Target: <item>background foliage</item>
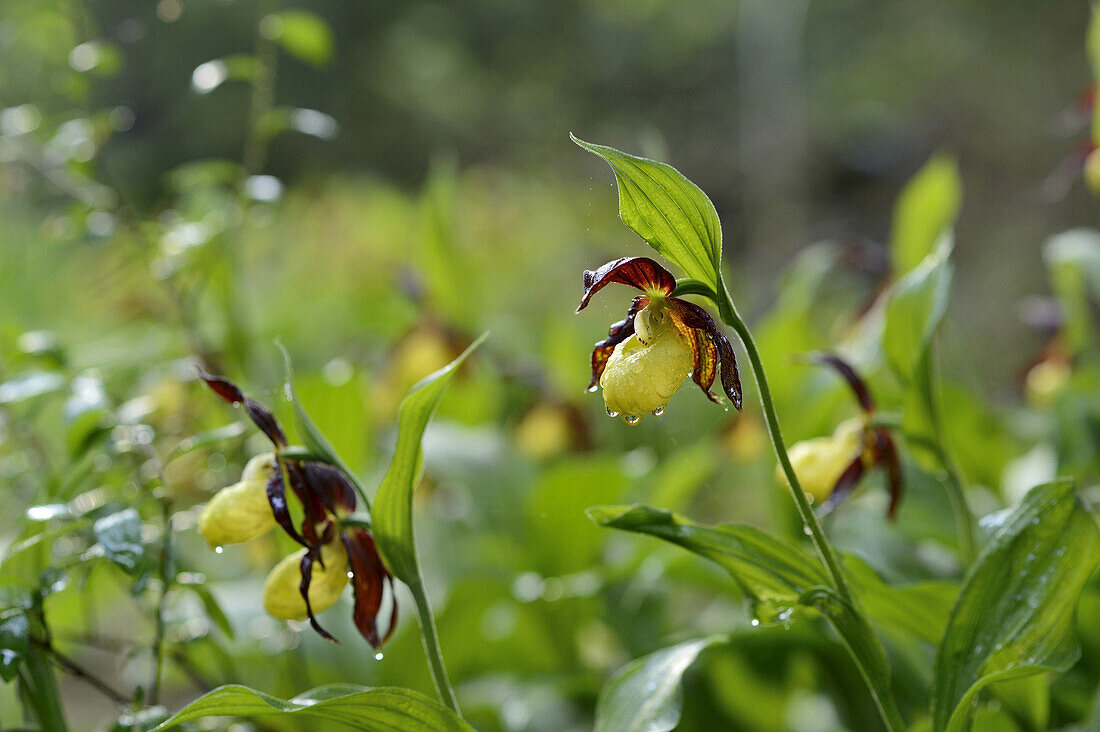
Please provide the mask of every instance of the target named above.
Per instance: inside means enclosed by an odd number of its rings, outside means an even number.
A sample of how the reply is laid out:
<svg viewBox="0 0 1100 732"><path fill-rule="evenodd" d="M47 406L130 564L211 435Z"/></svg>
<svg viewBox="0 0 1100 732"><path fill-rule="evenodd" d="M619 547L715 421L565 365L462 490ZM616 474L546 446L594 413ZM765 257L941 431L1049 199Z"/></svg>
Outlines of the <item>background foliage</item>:
<svg viewBox="0 0 1100 732"><path fill-rule="evenodd" d="M400 629L379 660L356 640L346 605L323 616L341 646L265 617L257 599L264 574L292 546L274 534L214 555L194 530L199 507L266 444L194 380L195 359L231 377L293 424L277 339L295 360L297 395L335 449L373 492L394 451L399 400L416 381L455 358L483 330L493 334L457 373L424 440L424 476L413 498L421 565L447 664L469 723L483 730L582 730L615 717L597 695L629 693L655 656L683 661L681 729L873 729L879 717L847 654L814 610L764 613L737 575L657 540L598 527L584 512L592 506L643 503L709 524L737 522L801 542L801 526L779 482L754 397L740 416L683 393L664 416L631 428L605 417L599 395L585 395L590 347L626 309L613 289L577 317L581 270L647 247L615 218L615 185L601 162L575 148L567 133L671 162L709 194L724 225L724 280L755 330L789 442L827 434L858 411L842 382L792 355L842 345L868 377L885 419L904 432L906 495L896 523L885 522L881 476L869 480L825 521L884 643L905 718L932 724L934 658L967 564L949 501L953 471L977 517L976 545L987 546L1029 488L1058 476L1073 477L1086 505L1095 500L1100 453L1096 305L1100 284L1096 203L1079 180L1089 124L1086 3L964 2L954 4L639 2L385 4L196 0L149 3L5 0L0 15L0 488L7 509L0 517L0 649L0 678L58 676L60 700L74 730L150 724L214 686L237 682L285 700L326 682L401 687L435 698L408 596ZM1054 659L1065 672L1006 681L982 691L975 722L991 729L1041 729L1100 719L1100 584L1082 575L1082 591L1047 613L1079 636L1081 653ZM897 281L880 341L864 316L885 283ZM0 687L0 727L17 727L25 717L12 683ZM918 346L935 341L933 366Z"/></svg>

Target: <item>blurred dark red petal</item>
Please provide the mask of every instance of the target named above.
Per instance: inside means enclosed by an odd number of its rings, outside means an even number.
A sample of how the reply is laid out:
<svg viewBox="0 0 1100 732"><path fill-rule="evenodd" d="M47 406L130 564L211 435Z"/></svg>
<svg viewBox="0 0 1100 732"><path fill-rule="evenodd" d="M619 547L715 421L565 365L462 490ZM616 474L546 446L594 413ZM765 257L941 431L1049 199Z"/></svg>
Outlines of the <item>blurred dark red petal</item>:
<svg viewBox="0 0 1100 732"><path fill-rule="evenodd" d="M577 309L577 313L585 308L593 295L608 284L615 283L623 284L645 291L658 291L666 295L670 294L676 287L675 277L667 270L654 260L644 257L627 257L612 261L593 271L586 270L583 275L584 291L581 303Z"/></svg>
<svg viewBox="0 0 1100 732"><path fill-rule="evenodd" d="M270 439L275 446L280 448L288 446L287 440L273 413L260 403L246 396L243 403L246 412L259 429Z"/></svg>
<svg viewBox="0 0 1100 732"><path fill-rule="evenodd" d="M703 332L711 342L717 351L723 390L737 411L742 410L742 389L734 350L729 340L718 328L716 323L707 311L699 306L678 298L668 298L668 307L674 318L682 324Z"/></svg>
<svg viewBox="0 0 1100 732"><path fill-rule="evenodd" d="M237 386L226 378L209 374L201 369L197 369L200 378L206 383L209 388L226 401L234 404L242 402L245 398L243 394Z"/></svg>
<svg viewBox="0 0 1100 732"><path fill-rule="evenodd" d="M314 631L327 640L334 642L338 642L333 636L321 627L313 612L309 598L308 591L311 583L312 573L312 567L315 560L314 553L319 555L320 549L318 547L307 550L301 559L300 566L301 579L299 590L305 602L308 618Z"/></svg>
<svg viewBox="0 0 1100 732"><path fill-rule="evenodd" d="M865 413L872 413L875 409L874 401L866 382L862 379L851 365L835 354L820 352L809 354L808 359L812 362L832 367L849 385Z"/></svg>
<svg viewBox="0 0 1100 732"><path fill-rule="evenodd" d="M307 483L302 464L297 461L284 461L291 486L303 509L304 514L301 527L301 532L307 547L315 547L322 543L321 538L317 531L317 527L325 523L328 519L327 511L321 496L313 491Z"/></svg>
<svg viewBox="0 0 1100 732"><path fill-rule="evenodd" d="M268 501L277 522L290 537L303 546L309 546L294 527L287 504L285 486L282 469L275 470L266 484L266 490Z"/></svg>
<svg viewBox="0 0 1100 732"><path fill-rule="evenodd" d="M302 464L302 473L305 484L311 493L317 495L328 511L340 517L346 516L354 512L356 505L356 496L354 488L348 479L341 471L334 467L320 462L310 461Z"/></svg>
<svg viewBox="0 0 1100 732"><path fill-rule="evenodd" d="M649 302L649 298L645 296L636 296L633 300L624 319L613 324L609 330L609 334L607 338L595 344L591 359L592 377L588 388L591 389L597 385L603 372L607 362L614 350L615 346L629 338L635 332L634 323L634 317L638 311L647 306Z"/></svg>
<svg viewBox="0 0 1100 732"><path fill-rule="evenodd" d="M865 472L865 467L862 454L858 454L848 466L838 479L829 497L822 507L821 514L828 514L847 498L854 489Z"/></svg>
<svg viewBox="0 0 1100 732"><path fill-rule="evenodd" d="M887 475L887 485L890 496L890 500L887 511L887 515L890 520L896 520L896 513L902 497L903 489L903 479L900 461L895 443L887 430L880 427L875 430L875 461L884 465Z"/></svg>
<svg viewBox="0 0 1100 732"><path fill-rule="evenodd" d="M351 570L354 601L353 620L361 635L376 649L381 647L391 635L396 627L398 611L392 577L381 561L370 533L363 528L349 528L343 534L343 539L348 552ZM377 618L384 598L384 590L388 584L393 603L389 623L384 637L378 634Z"/></svg>

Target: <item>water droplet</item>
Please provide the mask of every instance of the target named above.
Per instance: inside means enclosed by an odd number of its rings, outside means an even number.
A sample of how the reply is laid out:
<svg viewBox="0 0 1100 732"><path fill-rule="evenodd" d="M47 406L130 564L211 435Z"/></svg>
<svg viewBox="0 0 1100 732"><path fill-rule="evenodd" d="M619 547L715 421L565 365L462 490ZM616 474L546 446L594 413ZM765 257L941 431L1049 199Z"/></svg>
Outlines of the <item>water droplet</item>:
<svg viewBox="0 0 1100 732"><path fill-rule="evenodd" d="M221 546L216 546L213 551L217 554L222 554L223 552L223 547Z"/></svg>
<svg viewBox="0 0 1100 732"><path fill-rule="evenodd" d="M383 660L384 656L385 655L381 652L377 652L374 657L376 661L380 661Z"/></svg>
<svg viewBox="0 0 1100 732"><path fill-rule="evenodd" d="M624 420L627 424L632 426L638 424L642 418L637 415L625 415Z"/></svg>
<svg viewBox="0 0 1100 732"><path fill-rule="evenodd" d="M606 412L608 416L613 418L619 416L619 413L615 411L610 408L606 408Z"/></svg>
<svg viewBox="0 0 1100 732"><path fill-rule="evenodd" d="M589 386L587 390L588 393L593 393L597 391L599 387L598 388L598 384L594 384L590 386Z"/></svg>
<svg viewBox="0 0 1100 732"><path fill-rule="evenodd" d="M354 579L354 573L350 571L349 571L345 574L347 574L347 578L350 580Z"/></svg>
<svg viewBox="0 0 1100 732"><path fill-rule="evenodd" d="M803 529L803 533L808 536L812 536L812 532L809 526L804 526Z"/></svg>
<svg viewBox="0 0 1100 732"><path fill-rule="evenodd" d="M667 405L662 405L652 410L652 414L656 417L662 416L666 409Z"/></svg>
<svg viewBox="0 0 1100 732"><path fill-rule="evenodd" d="M752 618L751 623L752 627L756 627L760 625L760 620L756 618Z"/></svg>

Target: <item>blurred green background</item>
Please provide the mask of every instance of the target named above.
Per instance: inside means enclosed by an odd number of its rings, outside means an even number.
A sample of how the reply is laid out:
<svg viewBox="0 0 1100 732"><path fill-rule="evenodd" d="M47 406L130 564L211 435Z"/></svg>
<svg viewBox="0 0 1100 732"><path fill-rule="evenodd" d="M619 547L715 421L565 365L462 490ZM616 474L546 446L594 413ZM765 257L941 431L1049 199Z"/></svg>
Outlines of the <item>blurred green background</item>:
<svg viewBox="0 0 1100 732"><path fill-rule="evenodd" d="M876 716L842 650L809 622L756 630L735 586L715 569L640 537L613 535L583 515L592 504L644 501L709 522L744 521L795 536L797 522L777 482L750 381L741 417L684 390L663 417L632 427L604 416L600 395L587 395L589 349L626 310L630 294L611 287L578 316L582 270L648 248L617 220L614 182L605 165L571 144L567 133L672 163L710 195L724 221L726 282L758 333L790 441L824 434L857 410L835 378L791 361L792 354L836 345L885 280L895 200L907 180L936 152L956 158L964 192L955 235L956 283L943 341L953 426L977 504L991 511L1018 498L1020 483L1065 467L1095 481L1097 450L1090 432L1068 446L1049 436L1062 415L1021 413L1021 377L1053 332L1043 243L1051 234L1096 222L1096 201L1079 181L1090 79L1083 47L1089 4L963 0L953 3L704 1L280 3L275 0L5 0L0 7L0 476L2 544L48 530L23 516L29 506L60 503L89 518L132 504L152 523L161 505L146 486L149 446L165 461L182 441L238 417L193 381L198 361L282 412L280 340L294 358L302 401L348 463L376 486L387 463L402 394L486 329L492 336L454 383L426 440L426 475L418 493L419 539L447 660L469 718L483 730L588 729L600 685L626 661L683 639L732 630L738 642L709 652L687 679L684 729L871 729ZM340 646L264 617L255 598L266 571L291 545L273 536L213 555L193 530L199 506L265 444L247 426L166 464L180 566L225 609L225 628L182 583L168 603L172 659L162 702L174 709L207 686L236 681L285 697L330 680L431 690L409 602L398 634L378 662L337 608L324 615ZM111 564L84 555L95 542L74 534L19 570L33 576L47 564L68 568L48 607L61 647L123 690L148 684L151 594ZM878 478L829 521L830 534L892 581L954 577L958 569L938 487L916 467L898 526L886 527ZM114 705L70 678L62 689L76 728L98 728L118 716ZM1094 628L1084 680L1055 697L1055 713L1071 719L1087 706L1100 662L1100 630ZM0 687L0 726L19 719L11 687ZM922 674L921 652L903 648L900 674ZM873 382L888 404L892 385Z"/></svg>

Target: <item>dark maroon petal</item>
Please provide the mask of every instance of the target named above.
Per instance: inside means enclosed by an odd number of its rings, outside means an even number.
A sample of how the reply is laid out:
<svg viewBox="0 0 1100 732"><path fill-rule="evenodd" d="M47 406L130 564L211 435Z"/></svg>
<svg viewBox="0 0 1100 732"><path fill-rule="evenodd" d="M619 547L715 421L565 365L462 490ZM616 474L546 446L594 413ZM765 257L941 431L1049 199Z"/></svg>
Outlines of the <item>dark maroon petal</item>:
<svg viewBox="0 0 1100 732"><path fill-rule="evenodd" d="M822 515L828 514L847 498L854 489L865 472L865 468L862 453L852 461L838 479L828 499L822 506L821 511Z"/></svg>
<svg viewBox="0 0 1100 732"><path fill-rule="evenodd" d="M676 283L674 276L654 260L644 257L627 257L612 261L593 271L586 270L583 275L584 291L581 303L577 309L577 313L585 308L593 295L608 284L615 283L625 284L640 290L650 292L659 292L667 296L675 289Z"/></svg>
<svg viewBox="0 0 1100 732"><path fill-rule="evenodd" d="M314 631L327 640L334 642L338 642L334 637L320 626L313 612L309 598L308 591L311 583L312 567L315 560L314 553L320 554L320 547L306 550L301 560L300 565L301 580L299 590L305 602L308 618Z"/></svg>
<svg viewBox="0 0 1100 732"><path fill-rule="evenodd" d="M398 611L392 578L379 557L372 537L366 530L359 528L349 528L341 535L348 552L351 570L354 601L353 620L361 635L376 649L381 647L391 635L396 627ZM389 622L385 635L381 637L378 632L377 621L387 584L393 603Z"/></svg>
<svg viewBox="0 0 1100 732"><path fill-rule="evenodd" d="M284 447L288 444L285 436L272 412L260 403L244 395L234 383L223 377L211 375L199 369L199 375L212 391L226 401L235 404L243 404L246 412L252 421L272 442L278 448Z"/></svg>
<svg viewBox="0 0 1100 732"><path fill-rule="evenodd" d="M722 399L709 391L718 372L718 350L714 343L704 331L692 328L677 322L677 326L688 340L693 354L692 379L712 402L720 404Z"/></svg>
<svg viewBox="0 0 1100 732"><path fill-rule="evenodd" d="M811 362L830 366L840 374L850 386L865 413L872 413L875 409L874 402L867 384L857 373L852 366L835 354L820 352L809 354L808 358Z"/></svg>
<svg viewBox="0 0 1100 732"><path fill-rule="evenodd" d="M348 479L341 471L334 467L320 462L310 461L302 465L303 480L310 493L318 497L330 513L340 517L349 515L356 509L356 496L354 488Z"/></svg>
<svg viewBox="0 0 1100 732"><path fill-rule="evenodd" d="M674 319L690 328L703 332L717 351L723 390L737 410L742 410L742 390L734 350L729 340L718 328L715 322L708 312L699 306L677 298L669 298L667 302Z"/></svg>
<svg viewBox="0 0 1100 732"><path fill-rule="evenodd" d="M240 390L234 383L223 377L211 375L201 369L197 369L199 377L206 383L208 387L227 402L235 404L242 402L245 398L243 394Z"/></svg>
<svg viewBox="0 0 1100 732"><path fill-rule="evenodd" d="M880 427L875 430L875 464L883 464L886 470L887 478L887 485L890 496L890 500L887 511L887 515L890 520L896 520L896 513L902 497L903 483L902 470L896 446L892 438L886 429Z"/></svg>
<svg viewBox="0 0 1100 732"><path fill-rule="evenodd" d="M303 508L304 514L301 527L301 532L307 547L314 548L322 543L321 537L318 533L318 527L326 524L328 517L324 503L320 495L311 490L306 481L302 465L298 462L287 460L284 464L293 490Z"/></svg>
<svg viewBox="0 0 1100 732"><path fill-rule="evenodd" d="M592 378L588 387L591 391L598 383L607 362L614 350L615 346L629 338L635 332L634 323L634 318L638 311L645 307L649 302L649 298L645 296L636 296L633 300L624 319L613 324L609 330L609 334L607 338L595 344L591 358Z"/></svg>
<svg viewBox="0 0 1100 732"><path fill-rule="evenodd" d="M277 465L277 469L273 472L266 485L266 490L269 503L277 522L292 539L304 546L309 546L294 527L288 508L286 497L285 485L281 466Z"/></svg>

